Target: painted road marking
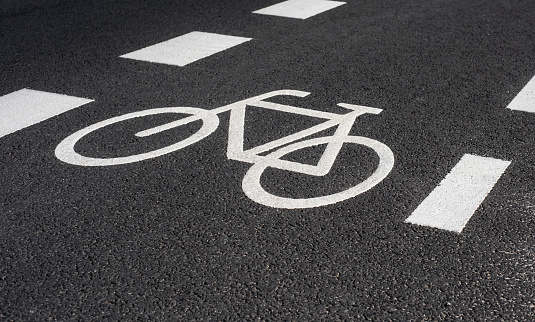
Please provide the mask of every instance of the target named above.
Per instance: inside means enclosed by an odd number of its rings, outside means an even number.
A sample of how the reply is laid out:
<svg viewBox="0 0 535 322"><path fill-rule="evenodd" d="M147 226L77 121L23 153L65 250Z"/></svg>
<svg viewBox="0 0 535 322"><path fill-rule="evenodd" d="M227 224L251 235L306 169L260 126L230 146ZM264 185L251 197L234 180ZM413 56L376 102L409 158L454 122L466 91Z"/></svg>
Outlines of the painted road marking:
<svg viewBox="0 0 535 322"><path fill-rule="evenodd" d="M444 179L405 221L409 223L442 229L460 233L463 229L468 221L488 194L509 165L511 161L506 161L490 158L466 154Z"/></svg>
<svg viewBox="0 0 535 322"><path fill-rule="evenodd" d="M93 101L93 100L82 98L58 94L28 89L23 89L0 97L0 137L10 134L22 129L38 123L50 118Z"/></svg>
<svg viewBox="0 0 535 322"><path fill-rule="evenodd" d="M332 9L347 3L346 2L319 0L289 0L252 12L259 14L269 15L292 18L305 19Z"/></svg>
<svg viewBox="0 0 535 322"><path fill-rule="evenodd" d="M182 149L203 139L215 131L219 125L218 114L230 111L227 151L228 159L254 164L244 176L242 184L243 191L250 199L266 206L289 209L319 207L342 201L354 197L371 189L385 178L391 171L394 165L394 155L390 148L384 144L370 138L348 135L358 117L365 114L378 114L383 110L375 108L344 103L337 104L349 110L346 114L337 114L269 102L264 100L273 97L283 95L287 96L304 97L311 93L294 90L280 90L267 93L209 110L199 108L183 107L158 108L126 114L96 123L72 134L59 143L55 151L56 158L67 163L83 166L109 166L136 162L153 158ZM308 198L295 198L281 197L271 194L262 187L260 180L267 167L315 176L323 176L329 173L344 143L351 143L368 147L375 151L379 157L379 163L376 170L366 179L343 191L323 196ZM190 137L165 147L147 152L114 158L96 158L84 156L75 151L75 145L79 140L97 130L112 124L149 115L161 114L162 113L190 114L190 116L137 133L138 138L148 136L199 120L203 123L202 127ZM245 112L248 106L254 106L282 112L315 117L325 119L325 122L244 151ZM320 145L327 145L317 165L282 159L285 155L302 149ZM336 128L334 135L303 140L332 127ZM261 153L271 151L267 156Z"/></svg>
<svg viewBox="0 0 535 322"><path fill-rule="evenodd" d="M507 107L508 109L528 112L535 113L535 77L533 77L528 83L510 103Z"/></svg>
<svg viewBox="0 0 535 322"><path fill-rule="evenodd" d="M201 59L251 40L251 38L247 38L195 31L148 47L120 56L123 58L180 66L184 66Z"/></svg>

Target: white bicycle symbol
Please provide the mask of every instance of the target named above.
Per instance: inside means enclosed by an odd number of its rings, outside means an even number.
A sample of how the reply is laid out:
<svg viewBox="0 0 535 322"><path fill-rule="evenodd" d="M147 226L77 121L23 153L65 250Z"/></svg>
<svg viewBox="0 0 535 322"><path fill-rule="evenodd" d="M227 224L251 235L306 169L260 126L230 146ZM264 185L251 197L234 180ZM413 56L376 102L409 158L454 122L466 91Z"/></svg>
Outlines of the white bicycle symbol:
<svg viewBox="0 0 535 322"><path fill-rule="evenodd" d="M203 139L216 130L219 124L218 114L230 111L230 117L227 155L229 159L253 164L244 177L242 184L243 191L252 200L266 206L289 209L318 207L342 201L356 196L372 188L384 179L392 170L394 163L394 156L390 148L381 142L365 137L348 135L357 117L366 113L379 114L381 109L343 103L337 105L352 110L344 115L302 108L264 101L268 98L281 95L304 97L311 93L294 90L281 90L271 92L240 101L211 110L189 107L168 107L151 109L127 114L102 121L80 130L65 138L56 148L55 154L58 159L67 163L82 166L107 166L131 163L153 158L179 150ZM344 143L352 143L362 145L373 149L379 157L379 163L374 173L365 180L350 188L340 192L324 196L298 199L276 196L266 191L260 184L260 179L264 171L269 167L315 176L323 176L329 173ZM162 113L190 114L190 116L137 133L138 138L155 134L199 120L203 123L200 129L190 137L166 147L149 152L124 157L110 158L94 158L81 155L74 150L77 142L85 136L106 126L127 120ZM245 115L246 105L323 119L327 121L309 128L247 150L243 149ZM324 144L328 145L316 166L280 159L285 155L298 150ZM314 134L336 126L338 127L333 135L298 141ZM263 156L259 154L269 151L273 151Z"/></svg>

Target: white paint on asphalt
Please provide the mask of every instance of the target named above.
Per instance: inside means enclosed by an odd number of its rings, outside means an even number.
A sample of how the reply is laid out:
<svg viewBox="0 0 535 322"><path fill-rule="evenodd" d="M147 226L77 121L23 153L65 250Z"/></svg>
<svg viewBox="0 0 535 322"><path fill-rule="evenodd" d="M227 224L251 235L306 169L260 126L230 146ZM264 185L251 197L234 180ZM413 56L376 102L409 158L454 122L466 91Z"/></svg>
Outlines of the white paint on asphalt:
<svg viewBox="0 0 535 322"><path fill-rule="evenodd" d="M444 179L405 221L409 223L437 228L460 233L463 229L470 218L489 193L500 177L509 165L511 161L506 161L485 157L466 154Z"/></svg>
<svg viewBox="0 0 535 322"><path fill-rule="evenodd" d="M289 0L258 10L253 12L253 13L276 16L293 18L304 19L311 17L345 4L347 2L319 0Z"/></svg>
<svg viewBox="0 0 535 322"><path fill-rule="evenodd" d="M242 188L244 192L251 200L269 207L292 209L296 209L318 207L332 204L352 198L369 190L382 181L393 169L395 158L390 148L384 144L375 140L369 138L356 136L340 135L335 135L332 137L321 137L297 142L279 149L273 152L254 164L247 172L242 182ZM276 196L265 190L260 183L262 175L266 169L270 167L281 168L280 164L281 158L285 155L304 148L320 145L327 144L327 147L322 158L325 156L333 161L339 153L339 149L343 143L352 143L368 147L374 150L379 157L379 163L375 172L363 181L343 191L323 196L308 198L293 198ZM288 170L295 172L308 173L302 169L298 163L293 162L284 167ZM318 165L318 172L322 171L321 167L328 167L321 175L328 173L333 163L321 165L321 160ZM328 148L331 144L336 146L336 152Z"/></svg>
<svg viewBox="0 0 535 322"><path fill-rule="evenodd" d="M23 89L0 97L0 137L10 134L22 129L38 123L50 118L93 101L93 100L82 98L58 94L28 89Z"/></svg>
<svg viewBox="0 0 535 322"><path fill-rule="evenodd" d="M533 77L528 83L510 103L507 107L508 109L528 112L535 113L535 77Z"/></svg>
<svg viewBox="0 0 535 322"><path fill-rule="evenodd" d="M189 107L177 107L159 108L127 114L102 121L78 131L63 140L57 147L55 153L57 158L67 163L84 166L107 166L131 163L149 159L179 150L203 139L216 130L219 124L218 114L230 111L229 130L227 155L230 159L254 164L243 178L242 188L250 199L266 206L291 209L317 207L335 203L354 197L374 187L388 175L394 166L394 155L388 146L373 139L349 135L357 117L366 114L380 114L381 109L339 102L339 106L349 110L348 114L338 114L264 101L268 98L281 95L303 97L308 96L308 92L292 90L281 90L267 93L233 103L211 110ZM329 173L344 143L351 143L366 146L375 151L379 157L379 163L375 172L365 180L340 192L324 196L309 198L294 198L280 197L267 192L260 184L260 179L267 167L315 176L324 176ZM136 136L145 137L199 120L203 123L202 127L190 137L169 146L152 151L116 158L94 158L84 156L75 151L75 146L79 140L95 131L112 124L135 118L164 113L191 114L191 116L139 132ZM283 112L320 118L327 120L322 123L244 151L245 112L248 105ZM287 154L316 145L327 145L317 165L281 159ZM333 127L337 127L334 135L299 141ZM271 151L267 156L261 154Z"/></svg>
<svg viewBox="0 0 535 322"><path fill-rule="evenodd" d="M190 33L126 54L119 57L156 63L168 64L169 65L183 66L251 40L251 38L247 38L195 31Z"/></svg>
<svg viewBox="0 0 535 322"><path fill-rule="evenodd" d="M202 109L189 107L168 107L166 108L157 108L130 113L115 117L102 121L82 129L72 134L66 138L56 147L55 154L58 159L67 163L83 166L107 166L124 164L136 162L153 158L170 153L183 148L199 141L207 136L217 129L219 122L217 115L209 113ZM200 129L189 137L173 144L153 151L137 154L130 156L111 158L94 158L81 155L75 151L75 146L77 142L85 136L93 132L110 125L131 119L140 118L148 115L169 114L169 113L184 114L192 114L194 118L186 118L186 120L202 120L203 124Z"/></svg>

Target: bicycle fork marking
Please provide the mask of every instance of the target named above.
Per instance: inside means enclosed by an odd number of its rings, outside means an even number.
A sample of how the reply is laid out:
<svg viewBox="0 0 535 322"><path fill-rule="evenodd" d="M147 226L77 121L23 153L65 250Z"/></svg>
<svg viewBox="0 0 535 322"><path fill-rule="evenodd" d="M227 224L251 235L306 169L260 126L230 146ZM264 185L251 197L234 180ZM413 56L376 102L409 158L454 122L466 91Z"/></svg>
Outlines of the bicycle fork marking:
<svg viewBox="0 0 535 322"><path fill-rule="evenodd" d="M358 116L368 113L378 114L383 110L369 107L341 103L337 104L352 111L345 114L338 114L302 108L264 101L270 97L284 95L303 97L309 95L308 91L282 90L268 93L210 110L190 107L173 107L152 109L127 114L99 122L74 133L62 141L57 147L55 152L58 159L68 163L84 166L105 166L123 164L141 161L176 151L201 140L216 130L219 124L218 114L230 111L227 157L230 159L254 164L243 177L242 188L245 194L254 201L267 206L279 208L307 208L328 205L351 198L372 188L386 177L394 166L394 156L389 147L378 141L363 137L349 135L350 130ZM379 155L379 164L375 172L364 181L344 191L325 196L299 199L279 197L264 190L260 183L260 177L268 167L316 176L323 176L329 173L344 143L352 143L366 146L374 150ZM114 158L93 158L80 155L74 149L76 142L88 134L105 126L129 119L162 113L170 113L191 114L191 116L137 133L138 137L148 136L199 120L203 123L200 129L187 139L157 150L130 156ZM245 112L247 105L284 112L326 119L323 123L247 150L243 150L245 119ZM285 155L298 150L323 144L327 146L317 165L312 165L280 159ZM332 127L338 127L333 135L312 139L300 140ZM265 156L259 155L265 152L271 152Z"/></svg>

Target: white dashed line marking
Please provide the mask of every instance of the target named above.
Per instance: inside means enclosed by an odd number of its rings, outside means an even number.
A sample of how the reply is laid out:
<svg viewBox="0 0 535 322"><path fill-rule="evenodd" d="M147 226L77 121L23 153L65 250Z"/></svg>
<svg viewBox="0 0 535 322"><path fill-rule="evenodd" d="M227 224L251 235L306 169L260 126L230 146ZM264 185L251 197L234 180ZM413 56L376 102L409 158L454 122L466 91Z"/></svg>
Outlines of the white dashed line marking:
<svg viewBox="0 0 535 322"><path fill-rule="evenodd" d="M490 158L466 154L444 179L405 221L409 223L437 228L459 233L461 232L473 214L486 197L500 177L509 165L511 161L506 161Z"/></svg>
<svg viewBox="0 0 535 322"><path fill-rule="evenodd" d="M251 38L247 38L195 31L190 33L126 54L119 57L156 63L168 64L169 65L183 66L251 40Z"/></svg>
<svg viewBox="0 0 535 322"><path fill-rule="evenodd" d="M93 100L82 98L58 94L28 89L23 89L0 97L0 137L10 134L22 129L38 123L55 116L93 101Z"/></svg>
<svg viewBox="0 0 535 322"><path fill-rule="evenodd" d="M276 16L293 18L304 19L311 17L345 4L346 2L320 0L288 0L253 12L253 13Z"/></svg>
<svg viewBox="0 0 535 322"><path fill-rule="evenodd" d="M507 107L508 109L528 112L535 113L535 77L533 77L528 83L510 103Z"/></svg>

